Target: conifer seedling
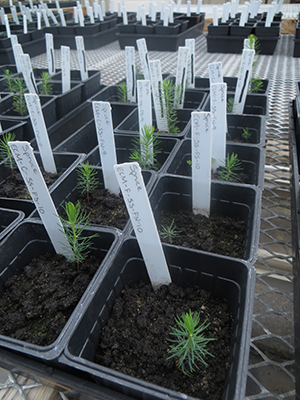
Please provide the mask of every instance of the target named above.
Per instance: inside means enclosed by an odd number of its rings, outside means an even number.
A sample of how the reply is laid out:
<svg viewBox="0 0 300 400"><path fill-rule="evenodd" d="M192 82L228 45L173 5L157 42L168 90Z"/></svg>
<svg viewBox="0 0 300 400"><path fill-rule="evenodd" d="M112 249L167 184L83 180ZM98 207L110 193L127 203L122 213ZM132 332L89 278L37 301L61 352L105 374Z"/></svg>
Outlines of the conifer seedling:
<svg viewBox="0 0 300 400"><path fill-rule="evenodd" d="M218 170L218 176L220 180L230 182L237 182L238 180L238 172L242 170L243 169L241 166L241 162L238 158L237 154L232 153L230 157L228 153L225 160Z"/></svg>
<svg viewBox="0 0 300 400"><path fill-rule="evenodd" d="M41 95L52 95L53 91L53 86L50 82L52 78L52 76L47 72L42 72L41 76L40 78L42 82L41 86L39 86L39 90Z"/></svg>
<svg viewBox="0 0 300 400"><path fill-rule="evenodd" d="M130 155L130 160L138 162L142 169L157 169L158 165L157 156L160 152L158 148L160 142L158 140L158 133L154 134L154 126L145 126L142 130L142 134L137 138L133 139L133 143L134 151Z"/></svg>
<svg viewBox="0 0 300 400"><path fill-rule="evenodd" d="M14 171L17 167L13 156L9 147L8 142L14 141L16 136L12 133L8 132L4 134L3 134L1 139L0 142L0 157L1 161L3 161L6 167L11 169L11 172L14 177Z"/></svg>
<svg viewBox="0 0 300 400"><path fill-rule="evenodd" d="M78 167L77 170L78 177L77 182L77 187L78 189L82 194L85 193L87 194L87 201L89 205L90 195L90 193L96 189L99 181L97 177L97 172L95 168L88 163L90 162L86 162L85 165L83 162L82 166Z"/></svg>

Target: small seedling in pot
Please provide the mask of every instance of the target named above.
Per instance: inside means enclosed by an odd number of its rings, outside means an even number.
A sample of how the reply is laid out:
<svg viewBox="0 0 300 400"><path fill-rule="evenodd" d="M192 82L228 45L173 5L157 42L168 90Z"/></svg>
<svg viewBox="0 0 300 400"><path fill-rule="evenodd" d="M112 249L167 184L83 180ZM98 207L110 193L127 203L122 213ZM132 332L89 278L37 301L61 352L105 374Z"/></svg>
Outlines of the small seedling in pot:
<svg viewBox="0 0 300 400"><path fill-rule="evenodd" d="M227 105L226 107L227 113L233 113L234 111L234 98L229 98L227 101Z"/></svg>
<svg viewBox="0 0 300 400"><path fill-rule="evenodd" d="M15 78L14 81L13 86L14 90L13 101L13 105L14 111L18 113L22 116L26 115L29 113L28 112L24 96L24 94L28 91L25 83L22 79L18 78Z"/></svg>
<svg viewBox="0 0 300 400"><path fill-rule="evenodd" d="M249 88L251 93L257 93L263 90L263 84L262 80L258 77L254 78L253 76L250 81Z"/></svg>
<svg viewBox="0 0 300 400"><path fill-rule="evenodd" d="M78 177L77 182L77 187L78 189L82 194L85 193L87 194L87 201L89 205L90 193L93 191L97 188L99 180L98 180L97 176L97 172L95 168L93 166L89 165L89 161L84 164L83 162L82 166L78 167L77 170Z"/></svg>
<svg viewBox="0 0 300 400"><path fill-rule="evenodd" d="M248 143L250 141L252 133L251 135L251 132L247 129L249 128L243 128L242 138Z"/></svg>
<svg viewBox="0 0 300 400"><path fill-rule="evenodd" d="M2 135L2 139L0 141L0 157L1 161L3 161L6 167L11 169L11 172L14 177L14 171L17 167L9 146L8 143L15 140L15 134L9 132Z"/></svg>
<svg viewBox="0 0 300 400"><path fill-rule="evenodd" d="M169 244L172 244L173 239L180 236L181 231L176 230L176 225L174 225L174 218L169 226L162 226L162 230L159 233L161 238L168 241Z"/></svg>
<svg viewBox="0 0 300 400"><path fill-rule="evenodd" d="M160 152L158 148L160 142L158 140L158 133L154 134L154 126L144 126L142 133L138 138L133 139L133 144L134 150L129 157L131 161L135 161L139 163L140 167L143 169L158 169L158 165L157 156Z"/></svg>
<svg viewBox="0 0 300 400"><path fill-rule="evenodd" d="M177 115L176 104L174 103L175 99L175 95L176 91L180 92L181 88L181 85L177 85L177 89L175 86L174 82L171 80L164 80L163 83L163 90L166 108L167 121L168 129L168 133L179 133L180 131L176 124L177 124Z"/></svg>
<svg viewBox="0 0 300 400"><path fill-rule="evenodd" d="M118 87L118 100L122 103L126 103L128 102L127 97L127 87L126 82L121 82L119 86Z"/></svg>
<svg viewBox="0 0 300 400"><path fill-rule="evenodd" d="M6 87L6 91L13 93L14 92L13 85L13 80L10 75L10 70L6 69L4 72L5 81L4 82Z"/></svg>
<svg viewBox="0 0 300 400"><path fill-rule="evenodd" d="M261 91L262 91L263 85L263 84L262 80L258 77L254 78L255 67L257 64L257 60L260 50L259 52L259 47L260 47L258 38L254 35L252 34L248 36L248 38L250 42L250 49L254 49L255 53L254 60L252 64L252 76L250 80L249 87L249 89L248 89L250 93L257 93Z"/></svg>
<svg viewBox="0 0 300 400"><path fill-rule="evenodd" d="M185 375L190 375L197 369L199 369L198 363L208 365L204 359L207 356L213 356L206 348L208 342L216 339L212 338L204 338L204 331L209 325L204 321L200 326L200 313L196 312L192 313L190 309L189 312L182 314L181 318L177 316L175 320L177 327L171 327L171 333L169 334L176 338L168 340L174 344L169 348L170 358L175 358L177 366Z"/></svg>
<svg viewBox="0 0 300 400"><path fill-rule="evenodd" d="M70 244L72 252L72 258L67 259L72 262L76 262L78 271L79 270L79 266L84 260L86 258L90 251L89 249L92 244L92 238L99 236L96 234L87 237L83 235L84 229L89 226L89 215L81 211L81 207L79 202L75 205L71 202L66 202L63 207L67 215L67 219L65 219L60 216L58 216L62 224L69 244Z"/></svg>
<svg viewBox="0 0 300 400"><path fill-rule="evenodd" d="M43 72L40 78L42 82L41 86L39 86L39 91L41 95L52 95L53 91L53 86L50 82L52 77L51 76L48 72Z"/></svg>
<svg viewBox="0 0 300 400"><path fill-rule="evenodd" d="M224 163L218 169L218 178L223 181L232 182L237 182L238 180L238 173L243 169L241 166L241 162L238 158L237 154L232 153L230 157L228 153Z"/></svg>

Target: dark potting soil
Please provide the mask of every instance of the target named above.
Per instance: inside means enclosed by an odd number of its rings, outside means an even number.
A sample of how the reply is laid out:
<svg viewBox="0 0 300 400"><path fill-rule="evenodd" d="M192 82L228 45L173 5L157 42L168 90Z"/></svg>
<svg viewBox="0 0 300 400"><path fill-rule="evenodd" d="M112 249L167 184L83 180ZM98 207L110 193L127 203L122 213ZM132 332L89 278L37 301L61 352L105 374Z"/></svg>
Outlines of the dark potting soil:
<svg viewBox="0 0 300 400"><path fill-rule="evenodd" d="M5 181L0 184L0 197L20 199L30 199L30 196L26 186L22 177L19 171L15 171L13 176L11 175L5 179ZM55 174L46 172L42 172L45 182L48 187L52 185L62 174L64 171L63 169Z"/></svg>
<svg viewBox="0 0 300 400"><path fill-rule="evenodd" d="M77 304L99 266L102 261L92 255L84 261L77 271L77 264L68 262L64 256L46 254L34 259L17 274L8 279L3 286L5 290L0 299L0 334L41 346L46 346L54 342L60 333Z"/></svg>
<svg viewBox="0 0 300 400"><path fill-rule="evenodd" d="M162 227L170 227L174 219L173 226L178 233L176 237L171 236L172 244L185 247L211 252L236 258L243 258L245 247L246 225L244 221L238 218L234 218L217 214L213 214L208 218L200 214L196 215L192 212L187 210L179 210L175 212L162 211L157 225L162 232ZM168 239L161 239L166 243L170 243Z"/></svg>
<svg viewBox="0 0 300 400"><path fill-rule="evenodd" d="M78 200L81 205L81 209L90 214L89 221L94 224L98 224L116 227L121 230L123 230L129 218L125 204L122 196L118 196L111 193L106 189L97 189L91 193L89 203L87 202L86 198L86 194L80 195Z"/></svg>
<svg viewBox="0 0 300 400"><path fill-rule="evenodd" d="M217 299L209 293L196 287L192 288L181 288L173 284L163 286L154 293L151 286L142 282L130 288L126 287L114 304L111 316L101 331L99 343L94 362L99 364L149 382L205 400L216 400L221 398L229 366L231 347L233 319L226 302L222 299ZM198 364L199 368L190 376L186 376L177 368L175 358L168 359L170 344L168 340L173 338L170 334L170 327L175 325L174 318L190 311L195 312L200 312L200 324L206 320L209 325L205 331L205 338L216 338L208 343L206 348L213 356L206 356L205 361L208 365Z"/></svg>

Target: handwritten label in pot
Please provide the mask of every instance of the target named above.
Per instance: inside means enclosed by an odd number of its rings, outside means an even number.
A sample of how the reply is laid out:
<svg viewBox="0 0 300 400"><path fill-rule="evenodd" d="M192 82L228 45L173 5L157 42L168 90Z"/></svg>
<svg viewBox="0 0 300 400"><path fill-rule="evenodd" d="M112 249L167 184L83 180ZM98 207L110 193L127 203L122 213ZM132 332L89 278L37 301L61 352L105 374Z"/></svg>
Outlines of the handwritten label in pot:
<svg viewBox="0 0 300 400"><path fill-rule="evenodd" d="M30 93L36 94L37 93L37 89L35 79L32 68L30 58L31 57L27 54L21 54L20 57L20 61L22 65L22 71L23 77L29 92Z"/></svg>
<svg viewBox="0 0 300 400"><path fill-rule="evenodd" d="M28 142L24 141L15 141L9 142L9 146L21 174L37 210L40 216L51 241L55 251L68 257L72 254L66 236L63 232L63 227L58 217L56 219L57 212L35 157L32 148Z"/></svg>
<svg viewBox="0 0 300 400"><path fill-rule="evenodd" d="M209 74L209 79L210 85L214 83L223 83L222 67L222 63L220 62L216 62L208 64Z"/></svg>
<svg viewBox="0 0 300 400"><path fill-rule="evenodd" d="M127 95L127 99L131 102L136 102L136 83L135 62L135 48L132 46L125 46L125 51L126 73L126 81Z"/></svg>
<svg viewBox="0 0 300 400"><path fill-rule="evenodd" d="M10 38L11 34L10 27L8 19L8 17L5 13L4 18L5 26L6 30L7 38Z"/></svg>
<svg viewBox="0 0 300 400"><path fill-rule="evenodd" d="M227 116L226 112L227 100L227 83L215 83L210 86L211 105L212 123L212 167L214 171L224 162L226 154L226 144Z"/></svg>
<svg viewBox="0 0 300 400"><path fill-rule="evenodd" d="M138 102L138 106L139 128L139 133L142 139L144 133L145 127L152 127L152 114L151 91L151 82L148 80L137 80ZM141 155L145 154L145 145L141 143ZM153 155L153 147L151 143L147 152Z"/></svg>
<svg viewBox="0 0 300 400"><path fill-rule="evenodd" d="M113 167L116 163L116 153L112 120L111 111L111 107L109 102L93 101L92 104L97 135L101 164L103 173L104 185L106 189L115 194L119 194L119 185L116 178Z"/></svg>
<svg viewBox="0 0 300 400"><path fill-rule="evenodd" d="M84 44L84 40L82 36L75 36L76 47L77 49L77 54L79 62L81 78L82 81L88 79L88 73L87 69L86 56Z"/></svg>
<svg viewBox="0 0 300 400"><path fill-rule="evenodd" d="M175 89L174 103L176 108L182 109L184 104L185 93L187 73L188 66L189 52L189 48L180 46L178 49L177 70L176 74Z"/></svg>
<svg viewBox="0 0 300 400"><path fill-rule="evenodd" d="M116 165L114 167L115 171L123 196L141 251L147 270L151 283L154 289L158 288L162 285L167 285L171 283L171 279L168 268L155 222L139 165L135 162Z"/></svg>
<svg viewBox="0 0 300 400"><path fill-rule="evenodd" d="M210 112L201 112L193 111L191 114L191 135L192 165L192 205L194 214L200 214L209 217L210 215L211 191L211 168L212 146L212 120Z"/></svg>
<svg viewBox="0 0 300 400"><path fill-rule="evenodd" d="M143 37L142 39L139 39L136 41L139 54L140 58L141 66L143 71L144 79L149 80L150 80L149 67L149 63L148 52L147 48L146 41Z"/></svg>
<svg viewBox="0 0 300 400"><path fill-rule="evenodd" d="M38 94L25 94L24 96L35 136L37 144L41 157L43 167L46 172L53 173L57 173L56 168L53 156L45 123L43 115L39 98Z"/></svg>
<svg viewBox="0 0 300 400"><path fill-rule="evenodd" d="M15 61L16 66L18 73L21 73L22 71L22 67L23 67L20 56L24 53L23 52L21 44L14 44L13 46L12 44L13 53ZM14 36L13 34L12 36Z"/></svg>
<svg viewBox="0 0 300 400"><path fill-rule="evenodd" d="M71 89L70 74L70 48L67 46L61 46L61 57L62 63L61 61L62 69L62 93L64 93L70 90Z"/></svg>
<svg viewBox="0 0 300 400"><path fill-rule="evenodd" d="M49 33L46 33L45 35L46 45L46 49L48 65L48 72L50 75L54 75L55 73L55 62L54 51L53 34Z"/></svg>
<svg viewBox="0 0 300 400"><path fill-rule="evenodd" d="M195 88L195 39L186 39L185 42L185 46L190 49L189 50L189 54L187 72L187 76L186 87L189 88Z"/></svg>
<svg viewBox="0 0 300 400"><path fill-rule="evenodd" d="M162 76L161 71L161 67L160 60L149 61L149 67L150 77L152 88L153 97L156 120L158 130L164 132L168 132L168 125L166 107Z"/></svg>
<svg viewBox="0 0 300 400"><path fill-rule="evenodd" d="M252 71L253 60L255 54L255 50L251 49L243 49L241 63L237 82L234 100L234 108L233 112L235 113L242 114L243 112L245 103L250 80Z"/></svg>
<svg viewBox="0 0 300 400"><path fill-rule="evenodd" d="M59 8L58 11L60 18L61 24L64 28L66 25L66 23L64 14L63 9Z"/></svg>

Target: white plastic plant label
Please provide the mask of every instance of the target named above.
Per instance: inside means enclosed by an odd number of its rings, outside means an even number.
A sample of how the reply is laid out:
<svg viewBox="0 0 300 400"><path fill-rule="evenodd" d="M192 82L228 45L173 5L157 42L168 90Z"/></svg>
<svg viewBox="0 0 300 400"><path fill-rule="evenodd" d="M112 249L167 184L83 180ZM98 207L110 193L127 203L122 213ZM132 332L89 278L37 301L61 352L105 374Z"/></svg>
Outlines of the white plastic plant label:
<svg viewBox="0 0 300 400"><path fill-rule="evenodd" d="M82 7L80 7L79 6L78 11L79 25L82 27L84 27L84 18L83 14Z"/></svg>
<svg viewBox="0 0 300 400"><path fill-rule="evenodd" d="M22 67L21 67L24 80L28 89L29 93L35 94L37 93L37 89L35 80L30 60L30 56L27 54L21 54L20 56L20 60Z"/></svg>
<svg viewBox="0 0 300 400"><path fill-rule="evenodd" d="M125 52L126 74L126 79L127 97L130 102L136 102L136 82L135 61L135 48L132 46L125 46Z"/></svg>
<svg viewBox="0 0 300 400"><path fill-rule="evenodd" d="M214 171L225 161L226 151L226 142L227 120L226 108L227 104L227 83L215 83L210 86L210 96L212 120L212 167Z"/></svg>
<svg viewBox="0 0 300 400"><path fill-rule="evenodd" d="M61 46L61 56L62 76L62 93L64 93L70 90L71 89L70 72L70 48L67 46Z"/></svg>
<svg viewBox="0 0 300 400"><path fill-rule="evenodd" d="M188 65L189 53L189 48L187 47L179 46L178 50L177 67L176 77L175 84L175 90L174 103L176 108L182 109L184 104L185 92L187 76Z"/></svg>
<svg viewBox="0 0 300 400"><path fill-rule="evenodd" d="M118 17L121 17L121 2L118 2Z"/></svg>
<svg viewBox="0 0 300 400"><path fill-rule="evenodd" d="M102 11L104 18L106 14L105 1L102 0L101 3L101 4Z"/></svg>
<svg viewBox="0 0 300 400"><path fill-rule="evenodd" d="M124 5L122 8L123 23L124 25L128 25L127 13L126 8Z"/></svg>
<svg viewBox="0 0 300 400"><path fill-rule="evenodd" d="M210 215L211 193L211 169L212 147L212 120L210 112L203 112L193 111L191 114L191 148L192 160L191 158L192 166L192 205L194 214L200 214L209 217Z"/></svg>
<svg viewBox="0 0 300 400"><path fill-rule="evenodd" d="M150 80L149 67L149 63L148 52L147 48L146 41L143 37L142 39L139 39L136 41L139 54L140 58L141 65L144 77L144 79L149 80Z"/></svg>
<svg viewBox="0 0 300 400"><path fill-rule="evenodd" d="M11 47L12 47L16 44L18 44L18 40L17 35L11 35L10 39L11 43Z"/></svg>
<svg viewBox="0 0 300 400"><path fill-rule="evenodd" d="M111 192L117 195L119 194L119 185L113 168L116 163L116 153L112 120L111 111L111 107L109 102L93 101L92 105L97 136L104 183L105 188Z"/></svg>
<svg viewBox="0 0 300 400"><path fill-rule="evenodd" d="M284 0L280 0L278 3L277 7L275 12L276 14L280 12L283 4Z"/></svg>
<svg viewBox="0 0 300 400"><path fill-rule="evenodd" d="M11 34L10 27L7 15L5 13L4 17L6 32L8 38L10 38Z"/></svg>
<svg viewBox="0 0 300 400"><path fill-rule="evenodd" d="M235 18L236 14L236 1L234 0L232 0L231 4L230 15L231 18Z"/></svg>
<svg viewBox="0 0 300 400"><path fill-rule="evenodd" d="M110 14L113 14L114 12L114 1L112 0L110 0Z"/></svg>
<svg viewBox="0 0 300 400"><path fill-rule="evenodd" d="M47 58L48 66L48 72L50 75L54 75L55 73L55 62L54 51L53 34L49 33L46 33L45 35L46 47Z"/></svg>
<svg viewBox="0 0 300 400"><path fill-rule="evenodd" d="M84 40L82 36L75 36L76 47L77 49L77 54L80 68L81 80L83 81L87 79L88 79L88 75L85 50L84 44Z"/></svg>
<svg viewBox="0 0 300 400"><path fill-rule="evenodd" d="M31 0L29 0L29 4L32 11L34 9L33 5L33 1Z"/></svg>
<svg viewBox="0 0 300 400"><path fill-rule="evenodd" d="M239 24L240 27L243 27L247 21L248 17L248 7L247 5L243 5L242 10L242 12Z"/></svg>
<svg viewBox="0 0 300 400"><path fill-rule="evenodd" d="M187 71L187 76L186 87L189 88L195 88L195 39L185 39L185 45L189 50L189 55Z"/></svg>
<svg viewBox="0 0 300 400"><path fill-rule="evenodd" d="M141 21L143 26L146 26L147 25L146 20L145 6L144 8L142 5L141 12Z"/></svg>
<svg viewBox="0 0 300 400"><path fill-rule="evenodd" d="M12 44L13 53L15 61L16 66L18 73L21 73L22 71L23 66L21 60L20 56L24 53L23 52L21 44L16 43L18 44Z"/></svg>
<svg viewBox="0 0 300 400"><path fill-rule="evenodd" d="M255 53L255 50L251 49L243 49L241 63L237 82L235 94L234 98L233 113L242 114L243 112L246 99L247 91L251 77L253 61Z"/></svg>
<svg viewBox="0 0 300 400"><path fill-rule="evenodd" d="M87 9L90 20L90 23L93 24L95 23L93 11L93 8L90 6L88 6Z"/></svg>
<svg viewBox="0 0 300 400"><path fill-rule="evenodd" d="M202 2L202 0L198 0L197 5L196 14L199 15L200 13Z"/></svg>
<svg viewBox="0 0 300 400"><path fill-rule="evenodd" d="M160 60L149 61L149 67L150 77L152 88L153 97L156 120L158 130L164 132L168 132L168 127L166 107L165 100L161 70Z"/></svg>
<svg viewBox="0 0 300 400"><path fill-rule="evenodd" d="M220 62L216 62L208 64L209 74L209 79L210 85L214 83L223 83L222 67L222 63Z"/></svg>
<svg viewBox="0 0 300 400"><path fill-rule="evenodd" d="M101 6L98 4L97 5L97 13L100 21L104 21L102 10Z"/></svg>
<svg viewBox="0 0 300 400"><path fill-rule="evenodd" d="M213 6L213 26L218 26L218 11L217 6Z"/></svg>
<svg viewBox="0 0 300 400"><path fill-rule="evenodd" d="M268 10L265 24L265 27L270 27L273 20L273 18L275 14L275 7L272 5L270 5Z"/></svg>
<svg viewBox="0 0 300 400"><path fill-rule="evenodd" d="M28 33L27 24L27 19L26 15L23 15L23 33L26 34Z"/></svg>
<svg viewBox="0 0 300 400"><path fill-rule="evenodd" d="M156 22L156 12L157 8L156 4L153 4L152 7L151 12L152 10L151 16L151 20L152 22Z"/></svg>
<svg viewBox="0 0 300 400"><path fill-rule="evenodd" d="M162 285L167 285L171 283L171 279L156 225L139 165L135 162L131 163L125 163L114 166L115 171L123 196L140 248L147 270L153 288L156 289Z"/></svg>
<svg viewBox="0 0 300 400"><path fill-rule="evenodd" d="M60 5L58 0L55 0L55 2L57 10L61 9L60 8ZM32 1L33 0L31 0L31 1Z"/></svg>
<svg viewBox="0 0 300 400"><path fill-rule="evenodd" d="M78 24L79 22L78 15L78 11L77 6L74 6L73 8L74 20L75 24Z"/></svg>
<svg viewBox="0 0 300 400"><path fill-rule="evenodd" d="M177 12L179 12L181 5L181 0L177 0Z"/></svg>
<svg viewBox="0 0 300 400"><path fill-rule="evenodd" d="M41 30L41 12L37 11L36 16L37 14L37 29L40 30Z"/></svg>
<svg viewBox="0 0 300 400"><path fill-rule="evenodd" d="M50 27L50 25L47 14L45 9L42 9L42 14L44 21L46 27Z"/></svg>
<svg viewBox="0 0 300 400"><path fill-rule="evenodd" d="M55 217L57 215L57 211L55 207L35 157L32 148L28 142L24 141L14 141L8 143L17 165L28 190L38 212L48 234L56 253L62 254L68 257L72 254L66 236L63 232L63 227L59 219Z"/></svg>
<svg viewBox="0 0 300 400"><path fill-rule="evenodd" d="M53 23L56 25L58 25L58 22L52 10L50 9L49 8L49 12L50 18L51 18Z"/></svg>
<svg viewBox="0 0 300 400"><path fill-rule="evenodd" d="M187 2L187 16L190 17L191 15L191 1L189 0Z"/></svg>
<svg viewBox="0 0 300 400"><path fill-rule="evenodd" d="M58 11L60 18L61 25L64 27L66 26L66 23L64 14L63 9L59 8Z"/></svg>
<svg viewBox="0 0 300 400"><path fill-rule="evenodd" d="M4 10L1 6L0 9L0 16L1 24L5 25L5 15Z"/></svg>
<svg viewBox="0 0 300 400"><path fill-rule="evenodd" d="M19 25L20 23L17 15L16 8L17 7L13 6L11 8L11 12L13 20L16 25Z"/></svg>
<svg viewBox="0 0 300 400"><path fill-rule="evenodd" d="M27 92L24 96L35 136L37 144L41 157L43 167L46 172L53 173L55 174L57 172L52 152L44 119L38 94L27 94Z"/></svg>
<svg viewBox="0 0 300 400"><path fill-rule="evenodd" d="M164 9L163 25L165 27L167 27L169 23L169 9L170 8L166 7Z"/></svg>
<svg viewBox="0 0 300 400"><path fill-rule="evenodd" d="M223 6L222 13L222 17L221 22L224 23L227 21L227 3L224 3Z"/></svg>

